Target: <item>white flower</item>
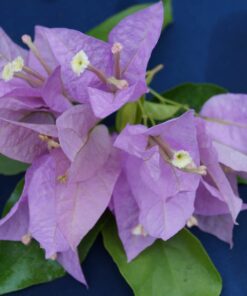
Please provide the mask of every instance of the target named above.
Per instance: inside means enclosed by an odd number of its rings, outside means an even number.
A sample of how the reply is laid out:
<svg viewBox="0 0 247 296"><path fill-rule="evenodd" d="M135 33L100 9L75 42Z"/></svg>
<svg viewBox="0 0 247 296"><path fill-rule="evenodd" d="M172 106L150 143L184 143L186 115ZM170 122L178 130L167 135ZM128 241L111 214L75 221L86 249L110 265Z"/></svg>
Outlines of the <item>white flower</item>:
<svg viewBox="0 0 247 296"><path fill-rule="evenodd" d="M20 56L19 56L13 60L12 63L13 68L14 72L18 72L22 71L22 70L24 66L24 61L22 57Z"/></svg>
<svg viewBox="0 0 247 296"><path fill-rule="evenodd" d="M71 61L71 67L74 73L78 75L79 76L84 72L89 65L90 63L88 57L84 51L82 50L75 54Z"/></svg>
<svg viewBox="0 0 247 296"><path fill-rule="evenodd" d="M180 169L185 168L189 165L193 163L193 160L189 153L190 152L188 152L184 150L179 150L174 153L173 158L171 161L172 165Z"/></svg>
<svg viewBox="0 0 247 296"><path fill-rule="evenodd" d="M5 81L9 81L13 78L15 70L14 72L14 69L12 64L11 62L7 64L6 64L3 69L2 74L2 79Z"/></svg>
<svg viewBox="0 0 247 296"><path fill-rule="evenodd" d="M139 224L133 228L131 233L133 234L131 235L140 236L144 236L144 237L148 235L148 234L145 230L143 226L140 224Z"/></svg>

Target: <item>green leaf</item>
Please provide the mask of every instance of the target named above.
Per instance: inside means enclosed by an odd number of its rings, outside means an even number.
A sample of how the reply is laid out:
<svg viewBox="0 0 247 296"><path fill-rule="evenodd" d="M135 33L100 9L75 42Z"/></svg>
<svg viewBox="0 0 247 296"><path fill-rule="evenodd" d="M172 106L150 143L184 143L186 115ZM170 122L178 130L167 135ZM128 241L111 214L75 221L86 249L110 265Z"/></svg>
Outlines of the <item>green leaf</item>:
<svg viewBox="0 0 247 296"><path fill-rule="evenodd" d="M150 117L155 120L159 121L163 121L174 116L178 111L181 108L178 106L174 106L166 104L156 103L155 103L148 101L144 101L143 107L148 117Z"/></svg>
<svg viewBox="0 0 247 296"><path fill-rule="evenodd" d="M140 111L138 106L138 102L133 102L125 104L117 113L116 118L116 129L119 133L122 129L124 129L127 124L135 124L140 120L141 116Z"/></svg>
<svg viewBox="0 0 247 296"><path fill-rule="evenodd" d="M166 27L170 25L173 21L173 17L172 4L172 0L163 0L165 10L164 11L164 27Z"/></svg>
<svg viewBox="0 0 247 296"><path fill-rule="evenodd" d="M247 180L243 178L238 176L237 178L238 180L239 185L240 184L247 185Z"/></svg>
<svg viewBox="0 0 247 296"><path fill-rule="evenodd" d="M108 40L108 35L111 30L124 18L129 15L134 13L151 5L153 3L148 3L150 4L143 4L132 6L120 12L109 18L102 23L97 26L89 31L88 34L96 38L106 41ZM172 13L172 5L171 0L163 0L165 8L164 25L165 27L169 25L172 21L173 20Z"/></svg>
<svg viewBox="0 0 247 296"><path fill-rule="evenodd" d="M18 174L27 170L28 165L12 159L6 157L2 155L0 155L0 174L7 175L13 175Z"/></svg>
<svg viewBox="0 0 247 296"><path fill-rule="evenodd" d="M156 241L153 245L140 254L136 259L128 263L122 246L117 234L115 223L111 219L103 230L104 245L117 265L121 273L134 291L135 296L161 296L165 295L174 296L216 296L220 295L222 285L220 276L214 266L201 244L189 231L183 230L170 240L166 242L160 240Z"/></svg>
<svg viewBox="0 0 247 296"><path fill-rule="evenodd" d="M23 190L24 184L24 179L22 179L17 185L13 192L12 193L6 204L4 208L3 213L2 215L5 216L10 210L19 199L21 194Z"/></svg>
<svg viewBox="0 0 247 296"><path fill-rule="evenodd" d="M1 241L0 244L0 295L10 292L16 291L33 285L51 281L64 275L65 273L63 269L56 262L50 261L44 259L44 253L37 243L33 241L29 246L25 246L21 243L5 241Z"/></svg>
<svg viewBox="0 0 247 296"><path fill-rule="evenodd" d="M203 104L211 97L218 94L226 93L228 91L227 90L219 86L213 84L205 83L186 83L178 86L174 88L169 90L162 95L165 98L171 99L180 103L188 105L192 108L199 112Z"/></svg>

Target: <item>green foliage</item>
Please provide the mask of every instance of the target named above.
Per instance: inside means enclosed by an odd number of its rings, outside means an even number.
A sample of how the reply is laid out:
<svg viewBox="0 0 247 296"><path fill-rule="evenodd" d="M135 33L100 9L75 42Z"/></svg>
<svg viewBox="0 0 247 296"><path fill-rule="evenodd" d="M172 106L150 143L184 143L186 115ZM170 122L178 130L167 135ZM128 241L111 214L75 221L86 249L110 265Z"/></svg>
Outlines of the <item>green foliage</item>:
<svg viewBox="0 0 247 296"><path fill-rule="evenodd" d="M156 121L163 121L168 119L172 117L177 113L180 108L179 106L174 106L166 104L156 103L148 101L144 101L143 107L147 116L150 118L151 118Z"/></svg>
<svg viewBox="0 0 247 296"><path fill-rule="evenodd" d="M143 4L132 6L120 12L109 18L102 23L97 26L89 31L88 34L94 37L102 40L107 41L109 32L124 18L127 16L147 7L153 3L148 3L150 4ZM172 12L172 5L171 0L163 0L165 8L164 25L164 27L168 26L173 21Z"/></svg>
<svg viewBox="0 0 247 296"><path fill-rule="evenodd" d="M5 206L3 211L2 216L5 216L10 210L19 199L21 195L24 185L24 179L22 179L17 185L13 192L12 193Z"/></svg>
<svg viewBox="0 0 247 296"><path fill-rule="evenodd" d="M0 295L4 295L6 293L22 289L28 287L32 285L38 284L50 281L60 277L64 275L64 271L56 262L50 261L44 259L44 253L37 243L33 241L29 246L25 246L22 244L17 242L1 241L0 244Z"/></svg>
<svg viewBox="0 0 247 296"><path fill-rule="evenodd" d="M25 171L27 169L28 165L15 160L13 160L2 155L0 155L0 174L7 175L13 175L18 174Z"/></svg>
<svg viewBox="0 0 247 296"><path fill-rule="evenodd" d="M238 183L240 184L247 185L247 180L243 178L239 177L238 178Z"/></svg>
<svg viewBox="0 0 247 296"><path fill-rule="evenodd" d="M205 83L185 83L169 90L162 95L165 98L170 99L189 106L190 108L194 109L198 112L199 112L202 106L210 97L227 92L227 90L219 86L213 84Z"/></svg>
<svg viewBox="0 0 247 296"><path fill-rule="evenodd" d="M116 129L119 133L122 129L124 129L127 124L134 124L139 123L141 119L141 115L139 107L138 102L133 102L125 104L117 113L116 118Z"/></svg>
<svg viewBox="0 0 247 296"><path fill-rule="evenodd" d="M133 290L136 296L161 296L165 295L174 296L216 296L220 295L222 284L220 276L214 266L201 244L189 231L183 230L170 240L166 242L160 240L156 241L153 245L144 251L136 258L128 264L122 245L118 237L116 226L112 220L108 222L103 230L104 245L117 265L121 273Z"/></svg>

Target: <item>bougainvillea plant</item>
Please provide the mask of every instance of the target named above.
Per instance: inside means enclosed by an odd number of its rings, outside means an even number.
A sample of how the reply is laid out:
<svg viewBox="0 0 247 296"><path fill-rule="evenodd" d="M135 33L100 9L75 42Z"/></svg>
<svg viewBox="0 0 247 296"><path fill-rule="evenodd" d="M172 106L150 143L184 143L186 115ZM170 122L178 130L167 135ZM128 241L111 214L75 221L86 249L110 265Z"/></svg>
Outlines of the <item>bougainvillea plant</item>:
<svg viewBox="0 0 247 296"><path fill-rule="evenodd" d="M118 14L86 34L68 29L36 27L34 41L28 34L21 37L27 49L20 48L1 29L0 44L1 77L0 84L0 133L1 173L10 174L25 172L25 177L18 185L7 203L0 222L0 295L60 277L66 272L83 284L88 285L80 265L99 234L103 235L104 244L136 296L181 295L185 296L200 295L215 296L220 294L222 284L220 276L201 245L190 231L190 227L196 227L215 236L233 246L233 228L239 213L246 207L238 195L237 177L247 178L247 95L230 94L220 87L208 84L184 84L161 95L151 88L150 83L162 66L147 70L148 62L164 26L168 25L172 20L170 0L149 5L135 6ZM105 118L115 113L113 126L105 126Z"/></svg>

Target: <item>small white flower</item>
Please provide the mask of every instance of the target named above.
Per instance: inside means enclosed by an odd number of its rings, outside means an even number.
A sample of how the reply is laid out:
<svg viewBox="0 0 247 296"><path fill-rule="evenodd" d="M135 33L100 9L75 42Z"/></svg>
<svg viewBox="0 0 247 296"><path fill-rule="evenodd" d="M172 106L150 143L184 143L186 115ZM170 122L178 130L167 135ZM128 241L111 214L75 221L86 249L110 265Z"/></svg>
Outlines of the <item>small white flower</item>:
<svg viewBox="0 0 247 296"><path fill-rule="evenodd" d="M71 61L71 67L74 73L78 75L79 76L84 72L89 65L90 63L88 57L84 51L82 50L75 54Z"/></svg>
<svg viewBox="0 0 247 296"><path fill-rule="evenodd" d="M143 226L140 224L139 224L133 228L131 232L133 234L131 235L140 236L144 236L144 237L148 235L148 234L145 230Z"/></svg>
<svg viewBox="0 0 247 296"><path fill-rule="evenodd" d="M48 258L53 261L57 260L57 253L54 253L53 255Z"/></svg>
<svg viewBox="0 0 247 296"><path fill-rule="evenodd" d="M198 219L197 221L196 217L192 216L187 220L186 226L187 225L188 228L190 228L194 226L198 226Z"/></svg>
<svg viewBox="0 0 247 296"><path fill-rule="evenodd" d="M179 150L174 153L173 158L171 161L172 165L180 169L185 168L189 165L193 163L193 160L188 151L183 150Z"/></svg>
<svg viewBox="0 0 247 296"><path fill-rule="evenodd" d="M19 56L13 60L12 63L13 68L14 72L18 72L22 71L22 70L24 66L24 61L22 57L20 56Z"/></svg>
<svg viewBox="0 0 247 296"><path fill-rule="evenodd" d="M1 74L3 80L5 81L9 81L13 78L15 70L14 72L14 69L12 64L11 62L7 64L6 64L3 69L2 74L2 76Z"/></svg>
<svg viewBox="0 0 247 296"><path fill-rule="evenodd" d="M21 239L21 242L25 245L27 246L28 245L31 243L32 237L30 233L26 233L28 234L23 235Z"/></svg>

